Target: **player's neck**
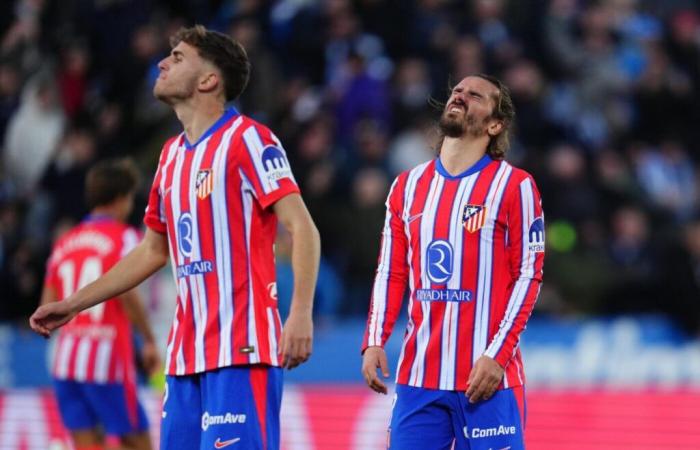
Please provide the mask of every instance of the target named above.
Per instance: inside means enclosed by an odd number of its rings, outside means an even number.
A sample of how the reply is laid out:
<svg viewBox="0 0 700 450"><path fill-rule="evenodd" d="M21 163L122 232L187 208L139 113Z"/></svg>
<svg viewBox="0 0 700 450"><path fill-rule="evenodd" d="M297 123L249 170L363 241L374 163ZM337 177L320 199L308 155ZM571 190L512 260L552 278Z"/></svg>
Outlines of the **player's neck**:
<svg viewBox="0 0 700 450"><path fill-rule="evenodd" d="M197 142L201 137L224 113L224 104L217 101L208 101L203 99L200 101L194 100L191 102L178 104L174 106L176 114L184 129L188 142L193 143Z"/></svg>
<svg viewBox="0 0 700 450"><path fill-rule="evenodd" d="M452 175L457 175L462 173L471 167L485 155L488 143L488 138L484 139L483 138L473 139L465 137L457 138L445 137L440 150L439 158L444 168Z"/></svg>

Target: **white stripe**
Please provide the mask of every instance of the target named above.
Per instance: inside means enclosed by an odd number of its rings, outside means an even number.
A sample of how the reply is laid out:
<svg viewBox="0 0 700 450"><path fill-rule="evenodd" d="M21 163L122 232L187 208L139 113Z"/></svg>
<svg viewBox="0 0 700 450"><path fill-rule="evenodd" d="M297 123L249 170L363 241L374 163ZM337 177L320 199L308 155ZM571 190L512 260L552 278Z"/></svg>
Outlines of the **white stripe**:
<svg viewBox="0 0 700 450"><path fill-rule="evenodd" d="M429 288L431 284L427 274L428 268L425 266L427 257L427 247L433 238L435 219L437 212L440 197L444 184L444 179L436 174L432 179L424 207L420 225L421 269L421 288ZM425 357L430 335L430 307L429 302L420 302L420 306L422 311L422 320L417 332L416 341L416 353L411 370L410 385L414 386L418 386L422 385L424 375L425 363Z"/></svg>
<svg viewBox="0 0 700 450"><path fill-rule="evenodd" d="M242 117L238 117L231 126L224 134L220 145L216 152L213 167L215 181L211 195L211 199L214 227L214 234L217 278L219 295L220 339L218 361L218 366L228 366L232 364L232 357L233 353L231 349L232 335L232 327L234 315L234 298L232 274L232 263L230 237L228 218L228 206L226 198L228 155L231 145L232 136L242 122Z"/></svg>
<svg viewBox="0 0 700 450"><path fill-rule="evenodd" d="M94 381L98 383L106 383L108 380L109 366L113 343L111 339L101 339L98 345L95 361Z"/></svg>
<svg viewBox="0 0 700 450"><path fill-rule="evenodd" d="M251 126L243 132L243 138L245 142L245 146L254 165L254 168L261 183L263 191L266 194L278 188L278 183L268 177L262 161L262 153L264 149L264 145L257 131L254 126Z"/></svg>
<svg viewBox="0 0 700 450"><path fill-rule="evenodd" d="M267 306L268 330L268 335L270 356L272 365L276 366L279 365L278 356L278 348L276 336L276 326L273 308Z"/></svg>
<svg viewBox="0 0 700 450"><path fill-rule="evenodd" d="M239 169L241 180L241 187L240 189L243 208L243 215L245 227L246 263L247 267L248 295L248 345L254 348L253 352L249 353L249 364L260 362L260 349L257 340L256 321L255 317L253 280L252 273L251 240L252 198L249 193L253 188L250 182L245 176L242 170Z"/></svg>
<svg viewBox="0 0 700 450"><path fill-rule="evenodd" d="M384 226L382 234L382 245L371 298L372 309L370 319L368 334L368 346L381 346L382 342L383 326L387 304L387 295L389 288L389 281L391 265L391 252L393 244L393 231L391 226L391 222L393 215L390 203L395 188L398 182L397 177L392 184L386 203L386 210Z"/></svg>
<svg viewBox="0 0 700 450"><path fill-rule="evenodd" d="M73 336L69 334L62 336L62 338L58 350L56 369L56 374L57 378L61 379L65 379L68 375L70 359L72 351L73 346L75 342Z"/></svg>
<svg viewBox="0 0 700 450"><path fill-rule="evenodd" d="M463 207L470 195L478 175L474 174L460 180L456 193L450 217L449 228L449 242L454 244L453 274L447 284L447 289L462 289L462 269L464 228L462 222ZM454 378L456 367L456 330L460 305L447 302L442 324L441 357L441 365L439 385L440 389L447 390L454 389Z"/></svg>
<svg viewBox="0 0 700 450"><path fill-rule="evenodd" d="M76 354L74 378L77 381L86 381L87 379L88 366L90 351L92 346L90 337L81 337L77 349L77 354Z"/></svg>
<svg viewBox="0 0 700 450"><path fill-rule="evenodd" d="M193 313L195 325L194 347L195 351L195 372L203 372L206 366L205 353L205 333L207 321L207 298L204 280L204 274L196 274L189 277L192 288L192 297L194 301ZM211 138L208 137L191 150L194 154L190 169L189 186L186 187L190 206L189 211L192 218L192 248L190 261L202 261L200 237L200 222L198 212L198 200L195 186L197 175L202 166L202 161Z"/></svg>
<svg viewBox="0 0 700 450"><path fill-rule="evenodd" d="M491 296L491 288L493 272L493 237L500 206L508 179L512 171L512 167L503 161L493 179L484 205L487 209L488 218L481 229L480 235L479 250L478 283L477 281L475 312L473 341L472 360L472 365L483 355L487 345L489 329L489 316Z"/></svg>
<svg viewBox="0 0 700 450"><path fill-rule="evenodd" d="M529 177L520 183L520 191L522 207L522 251L520 272L520 276L516 282L503 319L500 326L499 330L489 346L488 350L486 354L493 358L501 347L508 333L511 329L518 314L525 298L532 278L534 275L534 264L536 257L536 253L529 251L528 238L529 240L529 225L534 221L535 217L534 197Z"/></svg>

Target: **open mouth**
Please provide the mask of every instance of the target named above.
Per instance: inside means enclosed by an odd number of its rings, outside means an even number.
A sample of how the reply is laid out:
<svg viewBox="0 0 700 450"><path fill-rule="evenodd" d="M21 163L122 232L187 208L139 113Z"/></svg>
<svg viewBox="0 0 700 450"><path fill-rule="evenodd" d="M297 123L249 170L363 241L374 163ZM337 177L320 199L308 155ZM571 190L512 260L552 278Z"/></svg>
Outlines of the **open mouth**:
<svg viewBox="0 0 700 450"><path fill-rule="evenodd" d="M448 112L465 112L466 110L465 104L454 102L448 107Z"/></svg>

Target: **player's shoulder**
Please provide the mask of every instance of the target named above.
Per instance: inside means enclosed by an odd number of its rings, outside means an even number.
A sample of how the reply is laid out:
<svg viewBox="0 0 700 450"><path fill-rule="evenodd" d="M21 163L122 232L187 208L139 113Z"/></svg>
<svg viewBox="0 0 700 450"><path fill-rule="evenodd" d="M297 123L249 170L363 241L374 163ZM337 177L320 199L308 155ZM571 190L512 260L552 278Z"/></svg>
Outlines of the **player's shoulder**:
<svg viewBox="0 0 700 450"><path fill-rule="evenodd" d="M261 140L264 144L281 145L279 140L270 128L266 125L248 116L242 114L240 115L241 121L238 127L246 137L252 135Z"/></svg>
<svg viewBox="0 0 700 450"><path fill-rule="evenodd" d="M408 182L409 179L414 179L419 177L428 172L435 170L435 163L437 159L433 158L401 172L395 177L395 182L403 184Z"/></svg>
<svg viewBox="0 0 700 450"><path fill-rule="evenodd" d="M532 174L527 171L508 162L504 160L498 162L511 170L509 176L513 183L513 184L518 185L524 181L527 180L535 186L535 180Z"/></svg>

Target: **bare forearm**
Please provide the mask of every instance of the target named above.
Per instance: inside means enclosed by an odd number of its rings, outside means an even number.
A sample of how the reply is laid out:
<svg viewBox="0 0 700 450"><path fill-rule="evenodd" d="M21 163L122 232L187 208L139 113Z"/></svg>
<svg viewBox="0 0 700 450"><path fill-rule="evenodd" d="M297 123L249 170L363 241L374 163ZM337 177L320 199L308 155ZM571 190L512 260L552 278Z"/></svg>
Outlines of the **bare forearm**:
<svg viewBox="0 0 700 450"><path fill-rule="evenodd" d="M68 299L73 303L75 311L81 311L101 302L120 295L132 289L162 267L167 262L167 248L163 249L161 245L154 245L144 240L133 251L128 254L114 266L104 275L94 282L89 284L74 294Z"/></svg>
<svg viewBox="0 0 700 450"><path fill-rule="evenodd" d="M320 239L318 231L313 222L309 221L300 226L292 232L293 247L292 250L292 266L294 274L294 289L291 307L290 308L290 314L302 313L305 314L311 314L313 307L313 299L318 273L320 254Z"/></svg>

